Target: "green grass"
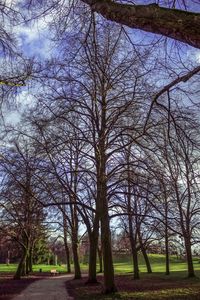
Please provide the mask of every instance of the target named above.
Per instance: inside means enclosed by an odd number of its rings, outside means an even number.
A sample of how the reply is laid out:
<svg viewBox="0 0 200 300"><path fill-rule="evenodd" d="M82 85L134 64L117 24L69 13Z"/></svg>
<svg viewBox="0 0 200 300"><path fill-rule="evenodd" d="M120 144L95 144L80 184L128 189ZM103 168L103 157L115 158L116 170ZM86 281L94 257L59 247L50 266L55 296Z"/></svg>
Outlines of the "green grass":
<svg viewBox="0 0 200 300"><path fill-rule="evenodd" d="M60 265L49 265L42 264L38 265L33 265L33 272L39 272L40 269L42 269L42 272L50 272L50 270L55 269L59 272L62 273L66 272L66 266L64 265L58 266ZM8 265L4 264L0 264L0 273L13 273L15 272L17 268L17 264L12 264Z"/></svg>
<svg viewBox="0 0 200 300"><path fill-rule="evenodd" d="M133 267L130 255L122 257L115 258L114 268L116 274L129 274L133 271ZM180 273L180 275L186 276L187 270L187 266L186 262L182 260L178 260L175 256L171 256L170 261L170 270L172 274L177 275ZM165 255L151 254L149 256L153 272L154 273L165 273ZM44 272L50 272L50 270L55 269L61 273L66 272L66 266L64 265L58 266L60 265L48 265L43 264L39 265L33 265L33 271L38 272L40 268ZM7 273L7 272L11 273L16 271L17 265L15 264L11 264L8 266L5 264L0 264L0 273ZM143 258L139 255L139 267L140 273L146 273L146 266ZM194 266L196 273L200 275L200 266L199 259L194 258ZM84 263L81 263L81 267L82 271L88 271L88 264ZM72 268L73 271L73 265ZM98 265L97 268L98 270Z"/></svg>
<svg viewBox="0 0 200 300"><path fill-rule="evenodd" d="M165 256L163 255L154 254L150 254L149 257L151 264L153 273L165 273ZM116 261L114 265L116 275L117 274L128 274L132 272L133 270L133 265L131 260L130 257L127 261L123 261L126 259L121 259ZM170 271L173 273L181 272L186 273L187 271L187 262L179 259L178 260L176 256L171 256L170 261ZM139 267L140 273L146 273L146 267L145 263L142 258L142 257L139 256ZM194 265L195 271L200 274L200 266L199 259L195 258L194 259Z"/></svg>

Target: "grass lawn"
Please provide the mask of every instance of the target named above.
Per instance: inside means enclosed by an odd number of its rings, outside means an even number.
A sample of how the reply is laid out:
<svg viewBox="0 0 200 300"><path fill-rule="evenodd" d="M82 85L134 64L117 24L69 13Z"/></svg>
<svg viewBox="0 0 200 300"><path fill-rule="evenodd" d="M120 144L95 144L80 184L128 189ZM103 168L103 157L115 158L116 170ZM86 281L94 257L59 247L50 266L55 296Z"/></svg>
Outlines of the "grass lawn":
<svg viewBox="0 0 200 300"><path fill-rule="evenodd" d="M42 272L50 272L50 270L55 269L59 272L62 273L66 272L66 266L62 265L61 266L57 265L48 265L43 264L39 265L33 265L33 272L39 272L40 269L42 269ZM0 264L0 274L2 275L7 273L11 273L10 274L15 272L17 267L17 264L12 264L8 265L4 264Z"/></svg>

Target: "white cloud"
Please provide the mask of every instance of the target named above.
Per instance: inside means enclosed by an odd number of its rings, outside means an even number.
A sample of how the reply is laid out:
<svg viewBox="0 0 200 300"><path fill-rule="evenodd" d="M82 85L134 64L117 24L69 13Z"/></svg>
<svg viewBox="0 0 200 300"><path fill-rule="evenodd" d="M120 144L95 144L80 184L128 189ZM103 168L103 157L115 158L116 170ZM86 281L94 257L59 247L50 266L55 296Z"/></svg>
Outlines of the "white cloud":
<svg viewBox="0 0 200 300"><path fill-rule="evenodd" d="M14 111L7 113L5 117L5 122L6 124L17 125L20 121L21 116L19 112L15 111Z"/></svg>
<svg viewBox="0 0 200 300"><path fill-rule="evenodd" d="M46 17L41 19L28 26L22 25L16 27L15 30L16 34L17 34L19 46L21 47L23 52L27 55L37 55L44 57L48 57L51 53L52 48L51 46L51 42L48 37L50 36L50 34L48 28L48 24L51 20L50 17Z"/></svg>
<svg viewBox="0 0 200 300"><path fill-rule="evenodd" d="M17 103L21 106L22 110L26 108L26 106L30 106L34 103L35 99L34 101L34 96L33 96L30 94L29 93L27 90L23 90L25 91L22 91L18 94L17 99Z"/></svg>
<svg viewBox="0 0 200 300"><path fill-rule="evenodd" d="M200 51L198 50L197 49L196 58L197 62L200 63Z"/></svg>

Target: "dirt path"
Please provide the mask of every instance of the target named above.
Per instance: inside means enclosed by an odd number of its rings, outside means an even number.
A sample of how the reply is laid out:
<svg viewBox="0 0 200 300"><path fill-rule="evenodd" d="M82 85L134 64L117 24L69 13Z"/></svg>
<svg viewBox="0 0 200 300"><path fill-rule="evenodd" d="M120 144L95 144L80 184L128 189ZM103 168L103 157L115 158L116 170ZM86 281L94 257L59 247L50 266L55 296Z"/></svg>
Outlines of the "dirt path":
<svg viewBox="0 0 200 300"><path fill-rule="evenodd" d="M26 289L21 292L21 294L13 298L12 300L72 300L73 298L68 295L65 285L66 280L73 278L72 277L71 275L64 275L62 276L55 276L51 278L39 280L29 285Z"/></svg>

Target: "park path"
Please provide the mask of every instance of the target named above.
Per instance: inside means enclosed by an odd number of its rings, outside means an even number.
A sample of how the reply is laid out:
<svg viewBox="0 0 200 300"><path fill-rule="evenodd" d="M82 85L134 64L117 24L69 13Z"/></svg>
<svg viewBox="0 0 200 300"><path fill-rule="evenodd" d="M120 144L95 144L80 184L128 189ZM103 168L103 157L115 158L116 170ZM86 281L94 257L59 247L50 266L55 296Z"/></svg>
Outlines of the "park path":
<svg viewBox="0 0 200 300"><path fill-rule="evenodd" d="M50 278L46 279L42 279L35 282L31 284L17 296L12 299L13 300L72 300L73 298L68 295L65 285L66 280L73 278L72 277L71 275L64 275L62 276L54 276Z"/></svg>

